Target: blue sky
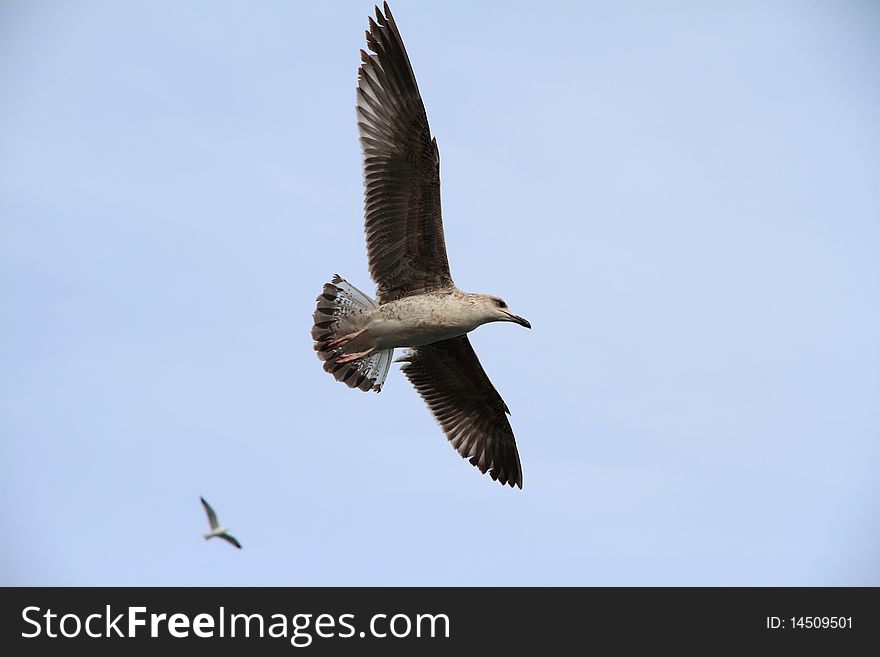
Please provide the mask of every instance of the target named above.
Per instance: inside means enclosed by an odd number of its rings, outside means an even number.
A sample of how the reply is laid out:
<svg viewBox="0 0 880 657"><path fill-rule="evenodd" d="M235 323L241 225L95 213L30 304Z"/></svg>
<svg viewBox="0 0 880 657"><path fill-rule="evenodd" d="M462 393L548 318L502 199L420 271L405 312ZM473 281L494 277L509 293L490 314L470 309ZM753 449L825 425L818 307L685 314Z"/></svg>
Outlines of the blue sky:
<svg viewBox="0 0 880 657"><path fill-rule="evenodd" d="M6 2L0 8L0 493L0 585L880 585L880 84L880 13L871 3L428 3L397 0L393 5L440 148L445 227L453 276L461 289L501 295L534 329L492 323L471 334L475 349L510 408L523 464L524 491L502 488L459 458L395 365L380 396L348 390L322 371L308 336L314 298L334 271L368 291L354 90L369 2ZM245 545L242 551L200 537L207 527L198 497L204 495Z"/></svg>

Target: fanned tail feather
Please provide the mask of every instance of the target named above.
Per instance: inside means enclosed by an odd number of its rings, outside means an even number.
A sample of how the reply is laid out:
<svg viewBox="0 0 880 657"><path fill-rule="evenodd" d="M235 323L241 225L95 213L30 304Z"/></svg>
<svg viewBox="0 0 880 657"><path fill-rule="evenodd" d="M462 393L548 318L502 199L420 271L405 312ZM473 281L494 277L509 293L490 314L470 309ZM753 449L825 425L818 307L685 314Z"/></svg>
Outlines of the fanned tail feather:
<svg viewBox="0 0 880 657"><path fill-rule="evenodd" d="M353 388L357 388L363 391L380 391L392 362L393 349L377 351L357 360L343 363L338 362L339 358L345 354L341 347L330 347L332 341L352 331L355 325L352 319L365 311L369 311L378 307L375 301L335 273L330 283L325 283L323 290L316 300L317 304L313 317L314 324L311 333L314 343L314 347L320 360L324 361L324 370L332 374L338 380Z"/></svg>

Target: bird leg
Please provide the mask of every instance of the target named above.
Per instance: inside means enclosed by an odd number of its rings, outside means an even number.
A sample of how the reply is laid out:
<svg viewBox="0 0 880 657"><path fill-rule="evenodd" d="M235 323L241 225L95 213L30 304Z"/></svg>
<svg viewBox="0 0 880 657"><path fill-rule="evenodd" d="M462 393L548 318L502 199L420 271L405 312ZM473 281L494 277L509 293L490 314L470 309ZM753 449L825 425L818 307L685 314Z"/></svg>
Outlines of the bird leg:
<svg viewBox="0 0 880 657"><path fill-rule="evenodd" d="M346 363L357 360L370 354L375 350L375 347L371 347L364 351L344 355L338 358L336 362L340 364Z"/></svg>
<svg viewBox="0 0 880 657"><path fill-rule="evenodd" d="M365 327L357 331L340 337L327 343L326 348L329 349L335 349L343 346L349 342L353 340L363 333L367 329Z"/></svg>

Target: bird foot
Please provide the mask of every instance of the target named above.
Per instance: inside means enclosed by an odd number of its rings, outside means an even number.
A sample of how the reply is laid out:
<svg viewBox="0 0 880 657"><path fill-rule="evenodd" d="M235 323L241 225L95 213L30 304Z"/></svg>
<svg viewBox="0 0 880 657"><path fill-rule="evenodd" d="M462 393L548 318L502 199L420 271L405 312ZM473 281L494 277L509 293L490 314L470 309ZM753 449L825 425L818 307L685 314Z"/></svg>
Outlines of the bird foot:
<svg viewBox="0 0 880 657"><path fill-rule="evenodd" d="M362 334L366 329L365 327L357 331L340 337L327 343L326 347L329 349L335 349L343 346L349 342L353 340Z"/></svg>
<svg viewBox="0 0 880 657"><path fill-rule="evenodd" d="M375 349L375 347L371 347L371 348L362 352L358 352L344 355L338 358L336 362L340 364L346 363L357 360L366 356L372 353Z"/></svg>

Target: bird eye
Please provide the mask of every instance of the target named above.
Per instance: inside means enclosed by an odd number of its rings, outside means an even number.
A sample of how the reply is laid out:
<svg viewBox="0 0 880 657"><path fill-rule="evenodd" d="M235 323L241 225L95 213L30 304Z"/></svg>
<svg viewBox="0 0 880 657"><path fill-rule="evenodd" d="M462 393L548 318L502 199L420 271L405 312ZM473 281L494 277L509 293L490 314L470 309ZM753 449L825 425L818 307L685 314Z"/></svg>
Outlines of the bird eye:
<svg viewBox="0 0 880 657"><path fill-rule="evenodd" d="M503 309L506 308L507 308L507 304L502 300L498 299L496 302L498 307Z"/></svg>

